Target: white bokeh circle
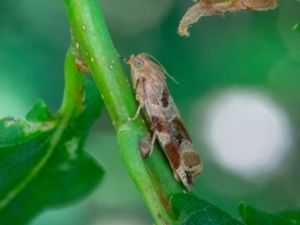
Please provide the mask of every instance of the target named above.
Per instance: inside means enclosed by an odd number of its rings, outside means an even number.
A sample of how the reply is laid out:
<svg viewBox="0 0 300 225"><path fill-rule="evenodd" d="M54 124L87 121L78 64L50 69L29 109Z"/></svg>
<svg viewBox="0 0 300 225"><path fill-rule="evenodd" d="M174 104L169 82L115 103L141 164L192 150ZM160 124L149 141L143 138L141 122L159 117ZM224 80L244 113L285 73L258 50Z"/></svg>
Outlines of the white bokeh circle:
<svg viewBox="0 0 300 225"><path fill-rule="evenodd" d="M235 173L247 178L263 176L280 168L280 164L287 154L291 144L291 128L287 116L284 112L272 99L262 92L251 90L234 89L226 91L207 104L204 116L205 123L201 132L211 153L219 164Z"/></svg>

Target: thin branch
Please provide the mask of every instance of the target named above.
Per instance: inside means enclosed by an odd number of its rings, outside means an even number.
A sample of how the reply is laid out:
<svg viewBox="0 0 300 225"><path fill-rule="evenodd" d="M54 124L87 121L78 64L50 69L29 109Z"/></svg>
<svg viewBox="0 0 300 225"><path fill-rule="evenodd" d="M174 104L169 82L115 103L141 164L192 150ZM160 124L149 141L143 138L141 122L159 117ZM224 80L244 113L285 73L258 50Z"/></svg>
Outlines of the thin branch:
<svg viewBox="0 0 300 225"><path fill-rule="evenodd" d="M171 224L176 224L168 199L171 194L183 192L184 188L179 184L175 180L165 157L156 146L153 153L148 159L143 160L139 151L139 141L149 133L149 129L145 125L143 121L139 118L132 122L129 122L128 118L133 116L137 108L137 104L135 100L127 79L121 65L103 17L98 0L65 0L69 18L73 34L78 47L95 80L116 130L120 153L130 175L132 179L140 191L154 219L156 225ZM122 184L120 184L120 192L121 190Z"/></svg>

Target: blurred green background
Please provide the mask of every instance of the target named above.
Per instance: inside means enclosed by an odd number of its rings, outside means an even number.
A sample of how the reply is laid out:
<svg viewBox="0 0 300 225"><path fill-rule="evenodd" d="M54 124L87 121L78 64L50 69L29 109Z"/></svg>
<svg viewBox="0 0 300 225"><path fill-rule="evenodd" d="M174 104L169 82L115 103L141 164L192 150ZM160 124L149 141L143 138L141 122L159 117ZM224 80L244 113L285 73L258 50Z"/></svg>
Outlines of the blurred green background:
<svg viewBox="0 0 300 225"><path fill-rule="evenodd" d="M146 52L156 57L181 84L177 85L169 81L169 86L194 141L196 150L200 152L205 168L204 175L197 179L195 190L199 197L211 202L237 217L237 203L242 200L264 210L278 211L290 208L300 207L300 58L300 34L292 30L293 25L300 20L300 3L296 1L280 1L278 10L263 13L259 12L245 12L205 18L191 28L191 38L180 38L176 33L178 22L192 2L187 0L102 0L101 2L112 37L119 54L125 57L142 52ZM70 40L70 32L63 1L13 0L0 0L0 117L10 115L21 119L38 98L45 99L54 113L61 103L63 91L63 72L64 56ZM64 208L47 210L32 221L32 225L68 225L127 224L134 225L151 224L152 220L138 192L132 183L119 156L114 132L108 114L104 111L101 118L95 125L89 137L86 148L106 169L106 175L103 181L95 191L84 200ZM129 73L128 66L123 65Z"/></svg>

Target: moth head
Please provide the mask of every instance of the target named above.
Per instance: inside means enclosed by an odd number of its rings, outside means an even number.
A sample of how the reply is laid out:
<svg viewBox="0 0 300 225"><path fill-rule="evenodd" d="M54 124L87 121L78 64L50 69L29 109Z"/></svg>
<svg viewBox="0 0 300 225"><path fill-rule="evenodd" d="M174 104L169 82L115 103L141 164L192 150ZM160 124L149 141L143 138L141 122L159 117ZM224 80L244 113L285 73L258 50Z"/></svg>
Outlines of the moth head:
<svg viewBox="0 0 300 225"><path fill-rule="evenodd" d="M129 61L127 62L130 64L131 68L131 77L133 84L134 88L136 88L137 83L139 79L143 74L143 72L147 66L147 59L145 55L144 54L140 54L136 56L133 55L131 56Z"/></svg>
<svg viewBox="0 0 300 225"><path fill-rule="evenodd" d="M143 59L142 59L139 58L135 60L134 64L135 68L139 69L143 67L144 65L145 64Z"/></svg>
<svg viewBox="0 0 300 225"><path fill-rule="evenodd" d="M129 63L131 65L131 69L134 70L144 70L142 69L146 66L147 62L147 59L145 55L144 54L140 54L136 56L132 55L130 58Z"/></svg>

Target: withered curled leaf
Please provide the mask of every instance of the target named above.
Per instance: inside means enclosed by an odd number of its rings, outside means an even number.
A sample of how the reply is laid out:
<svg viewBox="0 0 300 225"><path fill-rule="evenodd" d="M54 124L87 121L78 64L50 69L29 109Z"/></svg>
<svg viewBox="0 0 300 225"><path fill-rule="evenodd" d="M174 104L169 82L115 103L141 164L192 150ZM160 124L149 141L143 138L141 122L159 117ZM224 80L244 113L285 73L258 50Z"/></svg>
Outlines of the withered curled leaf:
<svg viewBox="0 0 300 225"><path fill-rule="evenodd" d="M242 10L247 10L262 11L274 9L277 7L277 0L197 0L193 6L189 8L181 20L179 25L178 30L179 35L184 36L189 36L189 32L188 30L190 26L198 21L202 17L206 16L221 15L227 12L236 12Z"/></svg>

